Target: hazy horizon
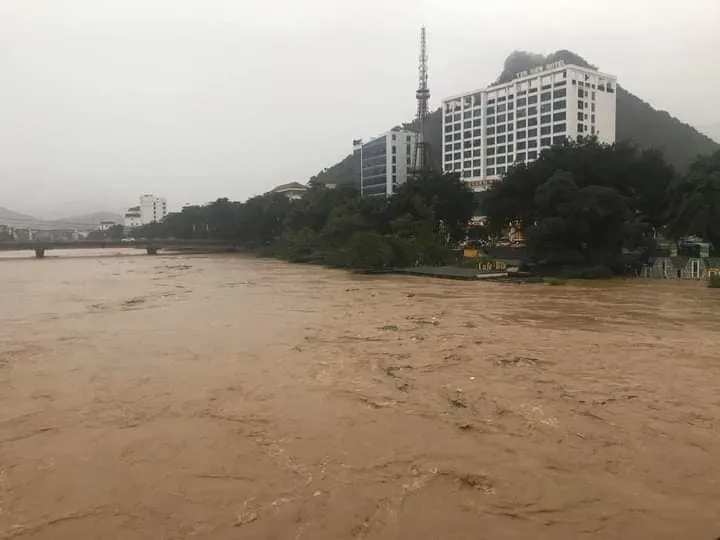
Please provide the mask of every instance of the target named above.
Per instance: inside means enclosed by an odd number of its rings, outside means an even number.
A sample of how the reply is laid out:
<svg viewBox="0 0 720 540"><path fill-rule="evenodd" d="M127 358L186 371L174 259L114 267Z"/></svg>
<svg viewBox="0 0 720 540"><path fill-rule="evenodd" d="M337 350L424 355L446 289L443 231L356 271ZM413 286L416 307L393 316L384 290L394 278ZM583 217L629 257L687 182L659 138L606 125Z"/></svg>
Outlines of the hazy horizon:
<svg viewBox="0 0 720 540"><path fill-rule="evenodd" d="M348 4L325 0L252 2L171 0L78 0L60 4L45 0L0 3L0 66L4 79L0 91L0 206L46 219L97 211L121 212L145 192L167 197L171 210L221 197L243 199L289 181L303 181L351 153L351 139L371 137L414 116L419 27L428 27L431 109L445 96L484 86L496 78L507 55L517 49L546 54L568 48L617 78L620 84L652 105L710 134L720 130L720 72L713 69L712 55L720 43L720 4L715 0L691 0L681 3L660 0L608 1L599 6L559 0L510 0L494 3L395 0L392 4L377 0Z"/></svg>

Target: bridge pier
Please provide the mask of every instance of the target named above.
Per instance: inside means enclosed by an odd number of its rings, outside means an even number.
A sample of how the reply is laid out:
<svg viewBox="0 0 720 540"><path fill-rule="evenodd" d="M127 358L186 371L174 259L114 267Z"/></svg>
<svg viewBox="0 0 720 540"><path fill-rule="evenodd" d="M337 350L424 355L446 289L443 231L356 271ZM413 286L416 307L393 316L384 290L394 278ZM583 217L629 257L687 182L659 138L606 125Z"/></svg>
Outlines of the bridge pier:
<svg viewBox="0 0 720 540"><path fill-rule="evenodd" d="M155 247L148 246L146 249L147 254L150 255L157 255L158 253L158 249L159 248Z"/></svg>
<svg viewBox="0 0 720 540"><path fill-rule="evenodd" d="M45 248L35 248L35 254L36 258L40 259L45 257Z"/></svg>

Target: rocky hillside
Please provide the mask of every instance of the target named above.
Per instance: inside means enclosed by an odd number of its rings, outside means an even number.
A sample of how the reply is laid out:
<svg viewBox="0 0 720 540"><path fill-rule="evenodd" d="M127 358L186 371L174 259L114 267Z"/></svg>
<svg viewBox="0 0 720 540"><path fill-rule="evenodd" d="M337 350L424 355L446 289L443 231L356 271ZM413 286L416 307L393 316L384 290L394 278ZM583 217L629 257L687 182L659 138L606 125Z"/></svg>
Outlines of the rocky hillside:
<svg viewBox="0 0 720 540"><path fill-rule="evenodd" d="M720 145L691 126L682 122L665 111L656 110L649 104L619 85L617 95L617 128L616 137L618 141L630 141L643 148L654 147L662 149L668 161L679 170L684 170L697 154L709 154L719 149ZM578 55L568 50L561 50L547 56L518 51L511 54L506 60L502 71L496 82L505 82L512 79L516 73L541 65L561 60L569 63L596 68ZM352 156L348 155L345 159L314 176L311 180L323 183L351 183L353 170ZM427 130L427 138L432 149L439 149L434 152L433 157L436 167L440 168L442 141L442 118L440 108L430 114Z"/></svg>

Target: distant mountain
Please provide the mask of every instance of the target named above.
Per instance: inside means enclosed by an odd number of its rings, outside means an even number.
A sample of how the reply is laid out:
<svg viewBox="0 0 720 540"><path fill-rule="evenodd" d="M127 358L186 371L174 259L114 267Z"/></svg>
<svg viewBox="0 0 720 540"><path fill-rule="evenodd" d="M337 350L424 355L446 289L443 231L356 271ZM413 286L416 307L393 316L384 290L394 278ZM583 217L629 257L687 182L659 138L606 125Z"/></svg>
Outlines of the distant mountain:
<svg viewBox="0 0 720 540"><path fill-rule="evenodd" d="M110 221L121 224L123 220L123 216L121 214L110 212L97 212L93 213L71 216L64 218L51 221L58 224L68 223L71 224L93 226L97 226L104 221Z"/></svg>
<svg viewBox="0 0 720 540"><path fill-rule="evenodd" d="M29 222L34 222L39 220L34 217L29 215L16 212L0 206L0 224L14 225L12 223Z"/></svg>
<svg viewBox="0 0 720 540"><path fill-rule="evenodd" d="M617 91L617 109L616 140L633 142L642 148L656 147L662 150L667 161L682 172L697 155L712 153L720 148L718 143L691 126L682 122L665 111L657 110L619 85ZM547 56L521 51L513 52L506 60L501 74L495 82L505 82L512 79L517 73L534 67L561 60L567 63L598 69L577 54L567 50L560 50ZM314 176L310 180L322 183L353 183L353 162L352 155L348 155L345 159ZM442 129L442 119L441 110L437 109L429 115L426 130L426 138L433 152L432 159L437 169L441 168ZM714 129L720 136L720 124Z"/></svg>
<svg viewBox="0 0 720 540"><path fill-rule="evenodd" d="M25 227L31 227L45 230L50 229L59 228L85 229L90 230L95 228L103 221L111 221L122 224L123 220L123 216L119 214L110 212L98 212L89 214L77 215L55 220L43 220L29 215L16 212L0 206L0 225L5 225L22 228Z"/></svg>
<svg viewBox="0 0 720 540"><path fill-rule="evenodd" d="M714 122L716 123L706 124L698 127L699 131L703 133L714 140L720 143L720 122Z"/></svg>

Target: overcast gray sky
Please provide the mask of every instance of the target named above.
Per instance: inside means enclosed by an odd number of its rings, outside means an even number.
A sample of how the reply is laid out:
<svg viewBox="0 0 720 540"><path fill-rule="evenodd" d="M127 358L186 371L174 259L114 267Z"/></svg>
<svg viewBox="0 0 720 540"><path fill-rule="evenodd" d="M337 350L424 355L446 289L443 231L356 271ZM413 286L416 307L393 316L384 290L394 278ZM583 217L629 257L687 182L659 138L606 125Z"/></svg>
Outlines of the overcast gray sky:
<svg viewBox="0 0 720 540"><path fill-rule="evenodd" d="M97 210L122 210L144 192L167 196L173 210L188 202L205 202L221 196L240 199L266 191L279 182L306 181L312 174L344 157L350 151L352 138L372 136L414 116L419 26L428 26L432 107L436 108L442 97L486 85L499 74L504 59L514 48L546 53L562 48L572 49L605 71L617 75L621 84L655 106L699 127L720 122L720 70L716 69L720 45L720 0L605 0L596 3L573 0L260 0L0 0L0 207L47 216Z"/></svg>

